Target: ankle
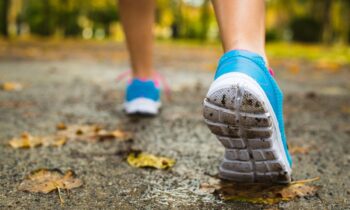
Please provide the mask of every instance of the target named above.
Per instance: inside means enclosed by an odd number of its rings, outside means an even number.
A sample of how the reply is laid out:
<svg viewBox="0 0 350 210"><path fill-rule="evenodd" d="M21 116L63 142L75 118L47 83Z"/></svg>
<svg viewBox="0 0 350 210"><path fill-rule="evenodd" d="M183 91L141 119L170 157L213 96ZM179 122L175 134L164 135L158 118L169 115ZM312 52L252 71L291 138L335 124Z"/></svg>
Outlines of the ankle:
<svg viewBox="0 0 350 210"><path fill-rule="evenodd" d="M156 72L153 70L149 71L133 71L132 76L134 78L136 78L142 80L153 80L156 76Z"/></svg>
<svg viewBox="0 0 350 210"><path fill-rule="evenodd" d="M261 56L265 62L266 66L268 66L268 61L265 49L265 47L261 47L255 46L251 44L242 42L235 42L237 43L233 43L230 45L224 46L224 52L226 53L233 50L244 50L252 52L257 54Z"/></svg>

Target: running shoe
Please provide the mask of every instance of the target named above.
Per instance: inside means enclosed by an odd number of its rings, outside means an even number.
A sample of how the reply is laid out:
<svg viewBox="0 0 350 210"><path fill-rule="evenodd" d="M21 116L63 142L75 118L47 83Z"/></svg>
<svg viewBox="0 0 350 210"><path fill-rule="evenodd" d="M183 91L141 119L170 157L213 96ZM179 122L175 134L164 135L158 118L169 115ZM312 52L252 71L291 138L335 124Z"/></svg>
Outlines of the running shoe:
<svg viewBox="0 0 350 210"><path fill-rule="evenodd" d="M153 80L146 80L134 78L127 85L125 97L124 108L127 114L132 115L136 114L145 115L157 115L161 106L160 93L160 89L157 81Z"/></svg>
<svg viewBox="0 0 350 210"><path fill-rule="evenodd" d="M219 167L219 176L224 179L240 182L269 182L288 183L291 181L292 163L291 157L289 153L284 129L283 114L283 95L281 91L273 77L272 71L267 68L263 58L259 55L248 51L240 50L234 50L224 54L220 60L215 77L204 100L204 104L203 113L205 121L212 133L216 135L218 139L225 148L225 152L224 157Z"/></svg>

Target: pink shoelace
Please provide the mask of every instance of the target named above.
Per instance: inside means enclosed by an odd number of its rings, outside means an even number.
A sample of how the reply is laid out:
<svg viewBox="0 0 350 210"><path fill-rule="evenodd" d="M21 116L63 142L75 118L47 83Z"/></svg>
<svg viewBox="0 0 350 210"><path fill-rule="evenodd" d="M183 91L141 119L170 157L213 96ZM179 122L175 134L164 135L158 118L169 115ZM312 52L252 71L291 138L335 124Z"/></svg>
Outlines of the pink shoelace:
<svg viewBox="0 0 350 210"><path fill-rule="evenodd" d="M171 94L170 87L165 78L160 73L156 72L154 76L154 77L153 81L158 88L160 85L163 86L164 92L166 96L166 97L170 102L171 100ZM122 72L121 73L117 75L116 80L117 83L125 79L126 78L131 76L131 71L129 70ZM131 82L131 78L129 78L128 80L129 84ZM148 80L146 79L138 78L142 80Z"/></svg>

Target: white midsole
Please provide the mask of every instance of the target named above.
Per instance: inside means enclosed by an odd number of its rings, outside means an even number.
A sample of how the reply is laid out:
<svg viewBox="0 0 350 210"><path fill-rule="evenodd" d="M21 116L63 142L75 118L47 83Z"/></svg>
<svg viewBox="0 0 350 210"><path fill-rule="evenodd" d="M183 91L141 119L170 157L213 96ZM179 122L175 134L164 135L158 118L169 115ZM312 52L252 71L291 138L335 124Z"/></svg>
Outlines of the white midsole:
<svg viewBox="0 0 350 210"><path fill-rule="evenodd" d="M252 78L242 73L236 72L231 73L227 73L221 76L212 83L207 94L207 98L213 93L219 90L237 85L254 93L256 93L255 96L266 104L268 111L271 115L273 122L273 136L272 140L274 141L273 145L274 149L278 152L278 158L282 157L282 162L286 167L287 173L291 174L291 168L285 152L282 140L280 133L279 126L277 118L269 101L265 93L258 83Z"/></svg>
<svg viewBox="0 0 350 210"><path fill-rule="evenodd" d="M161 102L152 100L147 98L138 98L124 103L124 108L126 112L126 113L131 114L136 113L155 114L157 114L159 111L160 106L161 108Z"/></svg>

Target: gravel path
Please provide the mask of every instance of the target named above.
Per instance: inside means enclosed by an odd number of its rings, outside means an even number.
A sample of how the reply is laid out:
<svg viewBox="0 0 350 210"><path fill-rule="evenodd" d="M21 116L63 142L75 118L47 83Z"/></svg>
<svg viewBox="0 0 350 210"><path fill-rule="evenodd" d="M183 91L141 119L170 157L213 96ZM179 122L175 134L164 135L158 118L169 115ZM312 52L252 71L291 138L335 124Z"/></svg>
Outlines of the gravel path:
<svg viewBox="0 0 350 210"><path fill-rule="evenodd" d="M212 70L218 55L218 49L177 47L174 54L169 53L169 46L158 46L156 62L169 82L172 90L172 101L164 99L164 108L159 118L139 119L128 119L121 111L123 82L115 84L116 75L127 67L124 47L115 44L111 46L105 44L96 48L101 51L105 48L116 53L113 61L108 61L109 58L89 58L85 57L52 59L29 59L25 55L15 56L16 46L7 46L12 54L0 60L0 81L18 81L24 85L24 90L17 92L0 91L0 152L1 156L0 173L0 209L57 209L60 205L57 194L33 194L17 191L16 187L26 174L38 168L58 168L62 170L73 169L79 177L84 180L84 187L72 190L69 194L63 192L64 209L260 209L269 207L238 202L223 202L213 195L202 192L198 186L217 173L217 167L223 153L223 148L206 127L201 116L201 102L212 79ZM308 154L294 154L294 179L321 178L316 184L322 186L316 196L279 204L273 207L285 209L350 209L350 179L350 85L348 81L350 77L350 69L345 67L336 72L330 72L313 69L310 63L304 62L298 74L292 74L284 64L276 64L277 77L285 93L286 131L291 147L308 147ZM9 147L7 141L25 131L38 135L44 135L53 131L58 122L102 124L110 128L118 127L135 132L135 137L133 143L104 142L93 144L77 142L67 144L61 148L37 148L25 150L16 150ZM130 147L176 159L177 163L171 170L164 171L132 168L124 160L124 152ZM188 55L193 55L193 59L189 59Z"/></svg>

